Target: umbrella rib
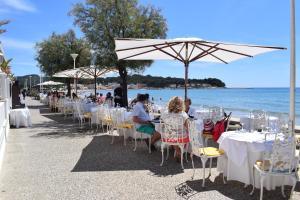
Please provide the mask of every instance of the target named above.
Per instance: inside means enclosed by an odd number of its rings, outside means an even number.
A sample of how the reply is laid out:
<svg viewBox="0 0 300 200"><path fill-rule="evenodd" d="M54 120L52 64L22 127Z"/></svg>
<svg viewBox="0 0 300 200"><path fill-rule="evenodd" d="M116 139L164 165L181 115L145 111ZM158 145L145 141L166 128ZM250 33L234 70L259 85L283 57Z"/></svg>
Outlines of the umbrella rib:
<svg viewBox="0 0 300 200"><path fill-rule="evenodd" d="M157 44L147 45L144 46L134 47L122 49L118 49L114 50L117 52L122 51L132 50L139 49L143 48L152 47L156 45L165 45L165 43L161 43ZM171 42L168 44L178 44L181 42Z"/></svg>
<svg viewBox="0 0 300 200"><path fill-rule="evenodd" d="M202 52L201 53L197 55L192 59L191 60L190 62L192 62L206 55L208 55L210 50L217 46L218 46L218 44L214 45L215 46L208 48L210 49L204 50L201 48L197 46L198 45L194 43L195 45L195 47L196 45L198 49L202 50ZM218 49L214 49L211 53L216 51Z"/></svg>
<svg viewBox="0 0 300 200"><path fill-rule="evenodd" d="M212 47L216 49L211 52L207 52L207 54L205 55L200 56L199 58L209 55L210 55L217 59L226 64L228 64L228 62L224 61L224 60L212 54L213 53L219 49L216 47ZM197 45L195 46L203 51L205 51L205 50Z"/></svg>
<svg viewBox="0 0 300 200"><path fill-rule="evenodd" d="M184 48L185 45L184 42L179 52L180 55L181 53L181 52ZM178 42L178 44L179 44L179 43Z"/></svg>
<svg viewBox="0 0 300 200"><path fill-rule="evenodd" d="M190 54L188 58L189 61L191 57L196 45L195 43L190 43L193 44L193 47Z"/></svg>
<svg viewBox="0 0 300 200"><path fill-rule="evenodd" d="M156 48L156 45L152 45L150 46L155 48L153 49L136 54L132 55L131 55L121 59L121 60L125 60L129 58L130 58L144 54L148 53L153 51L160 50L157 46ZM161 47L159 48L165 48L169 46L165 44L158 44L161 46L162 45L166 45ZM175 43L174 45L176 45ZM172 57L174 57L173 55Z"/></svg>
<svg viewBox="0 0 300 200"><path fill-rule="evenodd" d="M243 53L235 51L222 48L218 47L214 47L217 48L219 50L221 50L232 53L237 54L248 57L252 57L254 56ZM207 44L202 43L198 44L200 43L197 44L202 45L207 47L211 47L211 46Z"/></svg>
<svg viewBox="0 0 300 200"><path fill-rule="evenodd" d="M148 53L154 51L156 51L156 49L152 49L150 50L136 54L132 55L126 57L121 59L122 60L123 60L137 56ZM155 47L153 45L150 47ZM128 50L130 50L129 48Z"/></svg>
<svg viewBox="0 0 300 200"><path fill-rule="evenodd" d="M182 55L178 53L180 52L176 52L176 50L172 47L177 44L172 45L172 46L167 43L165 44L167 45L172 49L170 50L174 50L172 51L177 54L177 56L181 58L183 60L185 59L181 56Z"/></svg>
<svg viewBox="0 0 300 200"><path fill-rule="evenodd" d="M179 62L184 62L184 60L181 60L177 57L168 52L167 52L161 48L159 48L154 45L154 49L155 48L160 51L170 56L171 57L173 57L175 59L181 61Z"/></svg>

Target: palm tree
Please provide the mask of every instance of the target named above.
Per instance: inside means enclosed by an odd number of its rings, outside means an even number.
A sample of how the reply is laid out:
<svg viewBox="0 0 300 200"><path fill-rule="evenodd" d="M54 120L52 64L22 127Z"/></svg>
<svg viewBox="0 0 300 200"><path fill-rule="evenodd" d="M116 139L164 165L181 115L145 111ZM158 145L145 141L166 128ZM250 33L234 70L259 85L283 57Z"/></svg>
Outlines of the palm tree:
<svg viewBox="0 0 300 200"><path fill-rule="evenodd" d="M11 66L10 68L9 63L13 60L11 59L7 60L4 60L0 65L1 70L5 73L8 74L12 73L11 72Z"/></svg>

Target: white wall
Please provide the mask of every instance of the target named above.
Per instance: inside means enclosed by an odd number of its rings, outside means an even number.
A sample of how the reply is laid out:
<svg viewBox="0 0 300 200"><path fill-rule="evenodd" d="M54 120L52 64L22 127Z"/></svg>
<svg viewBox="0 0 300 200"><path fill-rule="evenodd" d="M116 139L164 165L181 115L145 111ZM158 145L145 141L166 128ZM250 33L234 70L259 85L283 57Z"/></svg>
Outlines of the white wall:
<svg viewBox="0 0 300 200"><path fill-rule="evenodd" d="M9 131L9 114L11 105L10 88L10 81L6 75L4 73L0 72L0 119L0 170L1 168L4 155L7 138Z"/></svg>

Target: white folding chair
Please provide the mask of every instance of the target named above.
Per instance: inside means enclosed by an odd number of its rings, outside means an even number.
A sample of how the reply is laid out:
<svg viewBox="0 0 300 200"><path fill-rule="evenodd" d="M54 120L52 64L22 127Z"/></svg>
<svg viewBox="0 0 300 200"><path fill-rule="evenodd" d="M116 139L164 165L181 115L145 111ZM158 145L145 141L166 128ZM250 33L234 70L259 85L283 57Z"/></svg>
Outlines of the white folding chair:
<svg viewBox="0 0 300 200"><path fill-rule="evenodd" d="M194 155L200 158L202 162L203 174L203 178L202 187L205 187L205 166L208 159L210 160L209 171L209 177L211 174L212 160L213 158L217 158L225 155L223 150L213 147L205 147L203 144L203 140L196 128L196 125L194 121L190 121L189 124L189 134L191 147L192 151L190 155L192 161L193 171L192 179L194 178L195 172L195 168L193 158ZM226 182L224 176L224 172L223 174L223 183L225 184Z"/></svg>
<svg viewBox="0 0 300 200"><path fill-rule="evenodd" d="M174 145L179 147L181 151L181 165L182 169L184 169L183 162L183 155L185 151L185 147L187 148L189 143L189 139L187 127L184 126L185 122L184 118L183 116L178 114L169 113L167 114L163 114L161 117L162 120L160 124L161 142L162 159L161 166L163 165L164 161L164 150L165 146L167 146ZM167 157L168 159L168 155L167 153Z"/></svg>
<svg viewBox="0 0 300 200"><path fill-rule="evenodd" d="M271 153L265 152L263 156L263 160L257 160L253 167L253 174L252 178L253 182L252 181L253 187L252 192L249 194L253 195L255 188L255 171L259 172L260 180L260 200L264 199L263 198L263 194L264 182L265 178L275 176L283 177L281 180L284 180L284 177L290 177L293 182L293 186L291 192L290 198L292 197L298 178L297 171L299 159L295 157L295 137L291 134L285 133L283 137L281 133L276 133L275 139ZM283 197L285 197L284 190L284 183L282 183L281 191ZM268 134L265 135L265 141L267 140Z"/></svg>

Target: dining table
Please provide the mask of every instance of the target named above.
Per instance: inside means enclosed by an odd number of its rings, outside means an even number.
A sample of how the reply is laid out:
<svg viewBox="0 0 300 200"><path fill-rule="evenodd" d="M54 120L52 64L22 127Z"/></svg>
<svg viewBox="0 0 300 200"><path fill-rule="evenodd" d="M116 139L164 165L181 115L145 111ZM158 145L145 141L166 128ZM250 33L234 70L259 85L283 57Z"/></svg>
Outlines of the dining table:
<svg viewBox="0 0 300 200"><path fill-rule="evenodd" d="M259 132L255 131L251 132L238 130L240 131L230 131L222 133L222 134L218 140L219 148L225 151L225 156L218 158L217 169L219 172L223 172L225 177L227 177L227 180L233 180L241 182L245 184L245 186L252 184L253 180L253 166L257 160L262 160L264 153L272 151L273 144L275 139L275 133ZM264 185L267 190L274 190L277 186L286 185L292 185L292 180L287 177L278 176L278 177L273 176L271 177L267 177L264 182ZM260 188L259 174L256 170L254 175L255 181L255 187Z"/></svg>
<svg viewBox="0 0 300 200"><path fill-rule="evenodd" d="M28 108L26 106L25 108L11 109L9 115L10 125L17 127L15 128L24 127L28 127L32 126L31 115L31 114Z"/></svg>

